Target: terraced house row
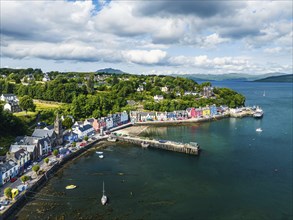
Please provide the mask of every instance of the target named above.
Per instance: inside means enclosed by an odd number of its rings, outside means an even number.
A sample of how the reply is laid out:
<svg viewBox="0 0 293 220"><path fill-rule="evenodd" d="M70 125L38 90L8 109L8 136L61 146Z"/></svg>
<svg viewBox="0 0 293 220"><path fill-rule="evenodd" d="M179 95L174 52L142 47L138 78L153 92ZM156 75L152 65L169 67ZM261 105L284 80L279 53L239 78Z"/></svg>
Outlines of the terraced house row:
<svg viewBox="0 0 293 220"><path fill-rule="evenodd" d="M218 107L214 105L210 106L209 106L201 108L188 108L185 110L179 110L171 112L147 112L131 111L130 114L130 118L133 123L137 122L156 121L161 121L180 120L184 120L194 118L204 118L211 117L216 115L220 115L227 110L228 110L228 106L222 106Z"/></svg>

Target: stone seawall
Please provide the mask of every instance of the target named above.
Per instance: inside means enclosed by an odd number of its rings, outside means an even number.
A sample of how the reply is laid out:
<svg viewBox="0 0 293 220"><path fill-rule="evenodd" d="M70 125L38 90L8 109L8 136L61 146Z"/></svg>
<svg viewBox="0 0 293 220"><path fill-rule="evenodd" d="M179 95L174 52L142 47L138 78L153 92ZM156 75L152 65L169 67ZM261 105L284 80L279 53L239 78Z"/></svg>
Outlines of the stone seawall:
<svg viewBox="0 0 293 220"><path fill-rule="evenodd" d="M31 185L28 189L23 192L20 193L20 194L14 202L4 211L0 217L0 220L4 220L10 217L12 217L12 215L17 213L17 212L30 200L26 198L26 196L31 197L36 192L61 168L68 162L84 153L85 152L94 145L106 138L102 138L104 139L97 140L89 144L75 152L71 153L71 154L65 157L60 161L52 166L47 172L37 178L39 179Z"/></svg>
<svg viewBox="0 0 293 220"><path fill-rule="evenodd" d="M193 146L191 144L175 143L177 142L165 141L161 142L157 140L148 140L142 139L138 137L120 137L122 136L118 137L117 136L118 140L127 142L132 143L137 145L142 146L142 144L146 144L150 147L160 149L165 150L182 153L194 155L198 155L200 150L199 145Z"/></svg>

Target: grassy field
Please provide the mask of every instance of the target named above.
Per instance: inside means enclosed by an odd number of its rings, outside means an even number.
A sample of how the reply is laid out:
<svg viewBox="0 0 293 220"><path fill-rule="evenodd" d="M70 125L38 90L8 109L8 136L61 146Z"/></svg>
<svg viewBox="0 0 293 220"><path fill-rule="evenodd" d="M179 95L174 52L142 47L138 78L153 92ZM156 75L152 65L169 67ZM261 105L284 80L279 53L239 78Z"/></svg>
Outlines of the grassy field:
<svg viewBox="0 0 293 220"><path fill-rule="evenodd" d="M21 118L24 117L33 117L37 115L37 112L32 112L28 111L27 113L24 111L20 112L14 113L12 114L14 115Z"/></svg>
<svg viewBox="0 0 293 220"><path fill-rule="evenodd" d="M51 102L36 100L34 100L34 104L36 105L36 111L47 110L53 110L58 108L61 107L65 106L67 104L55 102Z"/></svg>

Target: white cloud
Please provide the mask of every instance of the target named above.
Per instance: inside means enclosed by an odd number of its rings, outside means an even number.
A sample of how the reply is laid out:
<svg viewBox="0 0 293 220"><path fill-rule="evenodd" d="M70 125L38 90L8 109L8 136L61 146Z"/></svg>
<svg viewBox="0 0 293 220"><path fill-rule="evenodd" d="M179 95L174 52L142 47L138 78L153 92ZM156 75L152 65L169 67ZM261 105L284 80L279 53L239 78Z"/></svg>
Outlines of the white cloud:
<svg viewBox="0 0 293 220"><path fill-rule="evenodd" d="M123 62L130 64L137 64L137 68L151 65L158 67L169 65L172 69L179 68L203 69L207 71L219 71L223 70L246 71L250 68L254 71L285 69L292 64L292 1L254 1L230 3L231 2L210 2L206 3L188 2L181 4L169 1L156 3L137 1L112 1L98 0L99 8L90 1L63 1L1 1L1 35L1 58L34 58L88 62L108 62L110 67L112 63ZM276 53L283 54L282 60L276 60L274 56ZM271 64L270 60L274 60L277 64ZM154 9L154 5L161 6Z"/></svg>
<svg viewBox="0 0 293 220"><path fill-rule="evenodd" d="M166 59L167 54L165 51L159 50L152 50L148 51L142 50L129 50L131 51L127 51L123 52L124 58L129 62L141 64L151 65L155 64L159 64L164 61L165 57Z"/></svg>

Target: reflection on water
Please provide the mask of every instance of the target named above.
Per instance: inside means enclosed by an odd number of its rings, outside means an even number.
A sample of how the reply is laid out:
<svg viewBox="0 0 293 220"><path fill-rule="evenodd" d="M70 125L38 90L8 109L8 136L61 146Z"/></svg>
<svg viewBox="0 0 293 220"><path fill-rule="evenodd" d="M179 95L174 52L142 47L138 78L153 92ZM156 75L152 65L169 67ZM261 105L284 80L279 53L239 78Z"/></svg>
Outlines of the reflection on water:
<svg viewBox="0 0 293 220"><path fill-rule="evenodd" d="M292 88L288 86L273 86L269 84L259 84L247 83L238 87L247 96L247 100L253 104L257 101L265 110L265 115L260 121L253 118L235 119L227 119L184 126L156 127L148 130L143 134L153 138L187 142L198 142L203 150L200 156L194 156L153 149L143 149L135 145L118 143L112 144L104 149L105 158L101 159L92 151L67 165L54 176L39 192L32 196L31 200L17 215L17 219L156 219L188 219L211 220L233 220L237 219L249 220L254 219L273 220L277 219L288 220L292 219L292 123L288 123L292 118ZM106 193L110 200L108 206L102 206L100 202L103 180L105 184ZM260 87L257 91L263 91L265 85L269 86L265 99L257 100L253 90ZM77 185L77 189L71 190L64 189L69 184ZM254 130L259 126L264 130L259 134Z"/></svg>

